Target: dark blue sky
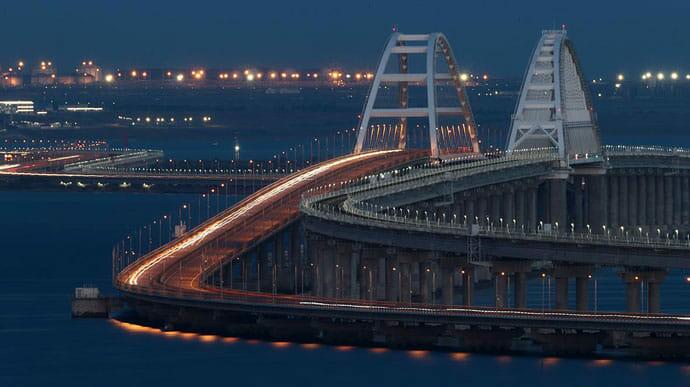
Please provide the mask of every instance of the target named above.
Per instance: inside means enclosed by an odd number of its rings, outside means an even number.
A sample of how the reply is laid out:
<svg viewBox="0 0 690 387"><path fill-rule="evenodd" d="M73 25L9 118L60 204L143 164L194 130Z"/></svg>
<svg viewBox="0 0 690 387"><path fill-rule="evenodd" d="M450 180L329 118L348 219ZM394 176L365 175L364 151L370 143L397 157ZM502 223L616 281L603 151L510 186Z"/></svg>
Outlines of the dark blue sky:
<svg viewBox="0 0 690 387"><path fill-rule="evenodd" d="M674 0L668 1L550 0L518 1L514 0L432 1L311 1L156 0L16 0L0 3L0 32L3 37L0 47L0 63L9 63L21 58L30 61L49 58L64 69L87 57L105 65L204 65L214 67L232 67L250 64L271 66L320 67L335 65L373 67L393 24L405 32L442 31L448 36L463 68L485 70L497 75L520 76L542 29L566 23L588 76L604 76L621 71L635 75L644 69L690 72L690 1Z"/></svg>

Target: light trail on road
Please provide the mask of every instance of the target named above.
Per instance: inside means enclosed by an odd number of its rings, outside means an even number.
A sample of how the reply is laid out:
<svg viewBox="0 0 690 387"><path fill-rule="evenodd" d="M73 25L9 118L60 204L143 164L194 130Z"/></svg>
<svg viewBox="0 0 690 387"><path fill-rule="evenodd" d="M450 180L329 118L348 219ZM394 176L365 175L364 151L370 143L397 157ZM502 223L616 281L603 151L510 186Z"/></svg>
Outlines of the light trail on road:
<svg viewBox="0 0 690 387"><path fill-rule="evenodd" d="M393 153L401 152L398 150L384 150L348 156L331 160L299 172L268 187L267 191L261 193L247 201L243 202L240 207L235 207L225 213L223 217L203 226L188 236L172 244L166 249L146 258L131 271L127 273L125 283L131 286L138 286L147 273L159 264L181 252L192 249L202 244L213 234L222 230L247 213L268 203L272 203L293 189L305 183L323 176L330 172L341 169L356 163L371 159L377 159Z"/></svg>

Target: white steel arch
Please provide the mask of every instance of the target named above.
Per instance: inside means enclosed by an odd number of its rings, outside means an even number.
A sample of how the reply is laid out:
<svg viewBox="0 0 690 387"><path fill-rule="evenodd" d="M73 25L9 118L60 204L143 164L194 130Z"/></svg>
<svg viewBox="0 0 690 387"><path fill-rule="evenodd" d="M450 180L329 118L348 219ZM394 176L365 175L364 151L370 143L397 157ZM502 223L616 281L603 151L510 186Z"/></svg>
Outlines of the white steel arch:
<svg viewBox="0 0 690 387"><path fill-rule="evenodd" d="M463 117L473 153L479 153L479 143L474 119L454 54L445 36L441 33L419 34L404 34L397 32L392 34L386 45L378 65L377 70L368 95L358 128L358 133L354 153L361 153L364 149L367 129L372 118L382 117L399 119L400 127L398 147L403 150L407 145L407 119L411 117L427 117L431 157L438 158L440 153L436 131L438 127L438 117L442 115L455 115ZM397 108L374 108L381 83L396 84L399 88L399 102ZM452 81L457 94L459 106L450 106L438 107L436 101L436 88L440 83ZM411 82L426 84L427 107L409 107L408 86ZM408 59L409 55L425 55L426 73L408 73ZM398 55L398 73L386 73L388 65L393 55ZM446 73L438 73L436 68L437 58L442 58L450 70ZM412 42L418 42L417 45L408 45ZM426 44L419 46L419 41Z"/></svg>
<svg viewBox="0 0 690 387"><path fill-rule="evenodd" d="M563 161L583 160L585 155L600 155L602 150L596 119L591 102L588 88L572 45L565 30L545 30L533 52L523 83L519 99L513 116L508 140L507 151L521 150L535 148L555 148Z"/></svg>

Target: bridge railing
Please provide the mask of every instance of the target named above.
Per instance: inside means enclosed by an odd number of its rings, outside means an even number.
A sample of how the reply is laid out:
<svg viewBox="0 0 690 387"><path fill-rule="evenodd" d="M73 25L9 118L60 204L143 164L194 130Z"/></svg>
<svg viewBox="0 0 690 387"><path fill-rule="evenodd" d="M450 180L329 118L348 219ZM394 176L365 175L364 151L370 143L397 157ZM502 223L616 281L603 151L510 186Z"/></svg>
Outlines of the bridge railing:
<svg viewBox="0 0 690 387"><path fill-rule="evenodd" d="M690 158L690 149L677 147L653 146L616 145L608 145L603 147L607 155L624 156L657 156L666 157L673 156L685 158Z"/></svg>
<svg viewBox="0 0 690 387"><path fill-rule="evenodd" d="M626 229L623 225L613 229L603 226L601 233L588 227L587 232L575 232L574 226L561 225L555 224L551 231L544 230L543 222L538 221L539 225L535 231L525 229L524 225L519 225L512 219L468 219L466 214L430 214L418 211L414 214L407 208L385 207L366 200L410 189L409 181L417 180L416 185L421 186L443 182L451 176L427 171L402 177L350 186L334 192L314 195L303 199L301 209L305 214L337 221L379 227L395 227L412 231L436 233L448 233L466 236L480 236L496 238L540 240L581 243L581 242L631 247L690 249L690 234L681 234L679 230L669 233L664 233L659 229L654 233L645 232L642 228ZM475 175L489 175L494 172L517 171L515 175L506 175L510 178L532 174L528 167L536 167L534 173L543 173L547 170L538 168L539 164L554 160L548 156L530 156L523 159L490 159L462 165L452 179L462 188L463 180ZM327 204L323 202L338 196L348 196L340 205ZM482 181L471 182L468 186L477 186L491 183L490 177Z"/></svg>

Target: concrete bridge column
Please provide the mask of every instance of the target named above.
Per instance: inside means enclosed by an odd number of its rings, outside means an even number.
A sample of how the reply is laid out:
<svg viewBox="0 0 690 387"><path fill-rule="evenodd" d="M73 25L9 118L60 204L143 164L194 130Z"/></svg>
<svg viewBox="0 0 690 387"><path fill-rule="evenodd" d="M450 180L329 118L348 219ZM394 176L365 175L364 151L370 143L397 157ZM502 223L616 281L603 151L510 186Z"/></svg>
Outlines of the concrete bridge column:
<svg viewBox="0 0 690 387"><path fill-rule="evenodd" d="M673 216L674 203L673 202L673 185L674 181L672 176L664 176L664 203L665 213L664 217L665 225L672 226L674 217Z"/></svg>
<svg viewBox="0 0 690 387"><path fill-rule="evenodd" d="M498 308L506 308L508 305L508 274L504 272L495 273L495 306Z"/></svg>
<svg viewBox="0 0 690 387"><path fill-rule="evenodd" d="M681 176L677 175L673 177L673 227L677 228L681 226L682 202L681 195Z"/></svg>
<svg viewBox="0 0 690 387"><path fill-rule="evenodd" d="M555 276L555 290L556 294L555 299L555 308L562 310L568 308L568 294L569 278L565 276Z"/></svg>
<svg viewBox="0 0 690 387"><path fill-rule="evenodd" d="M352 249L349 268L350 274L350 297L356 299L361 298L361 292L360 283L361 279L360 275L361 271L361 244L354 244Z"/></svg>
<svg viewBox="0 0 690 387"><path fill-rule="evenodd" d="M627 224L631 226L637 226L641 224L638 218L638 193L637 176L627 176L628 184L629 200L628 219Z"/></svg>
<svg viewBox="0 0 690 387"><path fill-rule="evenodd" d="M647 285L647 289L648 313L661 313L660 300L660 287L664 280L666 276L666 271L662 270L650 270L652 271L647 271L643 277Z"/></svg>
<svg viewBox="0 0 690 387"><path fill-rule="evenodd" d="M470 264L462 270L463 282L463 305L468 306L472 306L473 297L474 279L473 272L473 268Z"/></svg>
<svg viewBox="0 0 690 387"><path fill-rule="evenodd" d="M642 175L643 176L637 176L637 189L638 195L637 199L638 207L637 213L638 219L638 225L643 226L648 224L647 217L647 213L646 194L647 196L646 181L647 181L646 176Z"/></svg>
<svg viewBox="0 0 690 387"><path fill-rule="evenodd" d="M588 288L589 276L585 277L579 275L576 279L576 310L580 311L584 311L588 310L588 298L589 300L588 292Z"/></svg>
<svg viewBox="0 0 690 387"><path fill-rule="evenodd" d="M575 231L582 232L584 225L584 194L583 187L584 177L579 177L579 176L574 179L575 180L574 189L575 213L575 222L574 220ZM568 232L570 229L568 226Z"/></svg>
<svg viewBox="0 0 690 387"><path fill-rule="evenodd" d="M659 175L655 177L656 181L656 192L655 196L656 202L655 201L656 211L656 225L661 226L665 224L665 208L664 204L665 200L665 187L664 180L663 176Z"/></svg>
<svg viewBox="0 0 690 387"><path fill-rule="evenodd" d="M626 285L626 303L628 312L637 313L641 311L641 288L642 280L638 273L624 272L622 275L624 281Z"/></svg>
<svg viewBox="0 0 690 387"><path fill-rule="evenodd" d="M503 195L504 221L504 225L513 228L513 219L515 219L515 192L511 185L505 191Z"/></svg>
<svg viewBox="0 0 690 387"><path fill-rule="evenodd" d="M526 215L527 223L526 230L532 232L536 230L537 218L537 187L529 187L527 191Z"/></svg>
<svg viewBox="0 0 690 387"><path fill-rule="evenodd" d="M524 308L527 306L526 297L526 290L527 280L526 275L531 269L531 263L528 261L505 259L507 260L499 260L492 262L491 271L494 275L495 281L495 298L497 307L509 307L508 298L508 282L512 274L514 279L513 284L515 303L515 308Z"/></svg>
<svg viewBox="0 0 690 387"><path fill-rule="evenodd" d="M572 264L555 265L554 274L556 284L556 309L568 309L569 303L568 287L570 278L576 278L576 283L575 289L576 291L576 306L577 310L586 310L588 302L588 281L593 269L590 265Z"/></svg>
<svg viewBox="0 0 690 387"><path fill-rule="evenodd" d="M323 253L324 258L318 274L320 275L321 279L322 296L331 298L335 297L335 285L336 271L337 251L336 240L327 240L325 251Z"/></svg>
<svg viewBox="0 0 690 387"><path fill-rule="evenodd" d="M487 200L486 193L484 193L480 195L480 196L477 200L477 206L478 206L476 215L474 216L478 217L480 225L485 223L485 217L489 216L487 205L488 205Z"/></svg>
<svg viewBox="0 0 690 387"><path fill-rule="evenodd" d="M681 179L682 184L681 197L681 224L686 225L690 224L690 177L686 176L682 176Z"/></svg>
<svg viewBox="0 0 690 387"><path fill-rule="evenodd" d="M618 176L614 175L609 175L609 222L612 227L614 227L620 224L619 217L619 195Z"/></svg>
<svg viewBox="0 0 690 387"><path fill-rule="evenodd" d="M517 228L520 229L522 225L526 226L525 209L525 191L521 189L515 189L515 216Z"/></svg>
<svg viewBox="0 0 690 387"><path fill-rule="evenodd" d="M390 277L388 271L387 258L387 254L381 254L377 257L376 278L376 300L388 300L388 283L387 278Z"/></svg>
<svg viewBox="0 0 690 387"><path fill-rule="evenodd" d="M515 304L515 308L522 309L527 307L527 272L518 272L514 274L514 286Z"/></svg>
<svg viewBox="0 0 690 387"><path fill-rule="evenodd" d="M647 225L657 225L656 207L656 180L655 176L651 175L645 176L647 193L646 191L646 207Z"/></svg>
<svg viewBox="0 0 690 387"><path fill-rule="evenodd" d="M550 222L554 227L558 222L558 231L562 232L567 229L567 179L554 179L550 181Z"/></svg>
<svg viewBox="0 0 690 387"><path fill-rule="evenodd" d="M608 188L607 179L606 175L596 175L587 177L587 190L588 206L589 212L588 221L594 232L602 232L602 226L608 224L608 206L609 208L607 188Z"/></svg>
<svg viewBox="0 0 690 387"><path fill-rule="evenodd" d="M626 225L630 224L629 219L629 211L628 200L630 193L628 189L628 176L622 175L618 177L619 184L619 225Z"/></svg>
<svg viewBox="0 0 690 387"><path fill-rule="evenodd" d="M465 200L465 214L462 216L466 215L468 224L472 224L476 215L475 206L475 202L473 198L468 198L470 199Z"/></svg>
<svg viewBox="0 0 690 387"><path fill-rule="evenodd" d="M502 194L503 193L497 192L495 194L491 195L490 200L491 198L491 208L490 221L493 225L493 227L500 227L499 218L501 218L501 203L503 199Z"/></svg>
<svg viewBox="0 0 690 387"><path fill-rule="evenodd" d="M410 268L411 264L410 262L402 262L401 265L401 285L402 289L401 298L401 302L409 304L411 303L412 289L412 277Z"/></svg>
<svg viewBox="0 0 690 387"><path fill-rule="evenodd" d="M443 257L441 259L440 276L439 280L441 289L441 303L447 305L454 305L454 280L455 268L453 264L455 260L451 257Z"/></svg>
<svg viewBox="0 0 690 387"><path fill-rule="evenodd" d="M394 301L401 302L401 295L402 291L401 287L402 283L402 272L400 268L400 262L398 258L397 254L387 256L387 263L386 284L386 300L390 301Z"/></svg>
<svg viewBox="0 0 690 387"><path fill-rule="evenodd" d="M435 285L436 285L437 277L433 262L427 262L423 263L420 263L420 288L421 302L426 304L430 304L435 301L435 297L433 297L433 293Z"/></svg>

